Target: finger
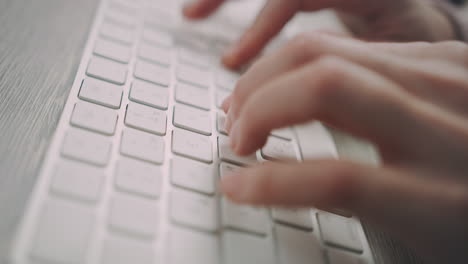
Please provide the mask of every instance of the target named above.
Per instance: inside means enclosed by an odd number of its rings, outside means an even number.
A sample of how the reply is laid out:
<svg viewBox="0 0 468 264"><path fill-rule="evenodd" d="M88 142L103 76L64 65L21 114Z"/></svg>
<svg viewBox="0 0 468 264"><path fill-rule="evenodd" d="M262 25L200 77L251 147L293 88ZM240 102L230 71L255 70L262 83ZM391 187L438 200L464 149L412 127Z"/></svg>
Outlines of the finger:
<svg viewBox="0 0 468 264"><path fill-rule="evenodd" d="M326 123L360 137L363 137L381 145L391 144L395 148L400 145L406 145L411 146L410 142L414 127L410 105L414 104L412 97L404 93L397 85L386 79L363 67L336 57L324 57L297 70L283 75L269 82L250 95L243 106L239 117L233 120L235 129L230 132L232 144L235 152L241 155L246 155L263 146L271 130L315 119Z"/></svg>
<svg viewBox="0 0 468 264"><path fill-rule="evenodd" d="M300 1L294 0L285 1L283 0L268 0L259 14L253 25L247 30L237 43L226 52L223 57L223 63L230 68L236 68L240 66L257 55L263 48L283 27L294 15L298 10Z"/></svg>
<svg viewBox="0 0 468 264"><path fill-rule="evenodd" d="M375 168L344 161L328 160L320 160L301 163L268 163L254 167L239 170L222 178L221 190L230 199L238 203L268 206L335 208L341 208L382 227L394 234L398 234L408 238L419 238L437 223L445 222L449 214L454 223L462 223L457 214L468 205L468 194L462 185L451 182L428 180L421 177L414 177L405 172L388 168ZM408 230L413 233L407 235Z"/></svg>
<svg viewBox="0 0 468 264"><path fill-rule="evenodd" d="M187 18L194 19L200 19L208 16L214 12L218 7L222 5L225 0L196 0L192 2L183 7L183 13Z"/></svg>
<svg viewBox="0 0 468 264"><path fill-rule="evenodd" d="M227 97L226 97L222 103L221 107L225 113L227 113L230 107L230 105L232 100L232 96L230 95Z"/></svg>

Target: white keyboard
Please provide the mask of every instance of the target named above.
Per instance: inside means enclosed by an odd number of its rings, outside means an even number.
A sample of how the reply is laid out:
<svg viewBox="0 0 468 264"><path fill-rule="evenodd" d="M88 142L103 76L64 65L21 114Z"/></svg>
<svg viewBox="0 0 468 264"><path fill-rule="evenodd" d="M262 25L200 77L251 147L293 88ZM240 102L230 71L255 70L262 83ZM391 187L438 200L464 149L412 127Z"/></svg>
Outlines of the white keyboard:
<svg viewBox="0 0 468 264"><path fill-rule="evenodd" d="M224 115L220 108L221 102L232 90L239 75L224 69L217 64L219 52L227 44L216 37L211 39L201 34L183 34L174 27L180 7L176 1L124 0L104 0L100 5L76 78L26 212L17 234L10 259L11 263L107 264L153 264L158 263L181 264L271 264L321 263L338 264L374 264L366 237L358 220L313 209L284 209L260 208L234 204L219 193L217 187L220 178L238 168L267 160L290 159L301 160L305 153L293 128L273 131L265 147L252 156L238 157L229 149L228 136L224 130Z"/></svg>

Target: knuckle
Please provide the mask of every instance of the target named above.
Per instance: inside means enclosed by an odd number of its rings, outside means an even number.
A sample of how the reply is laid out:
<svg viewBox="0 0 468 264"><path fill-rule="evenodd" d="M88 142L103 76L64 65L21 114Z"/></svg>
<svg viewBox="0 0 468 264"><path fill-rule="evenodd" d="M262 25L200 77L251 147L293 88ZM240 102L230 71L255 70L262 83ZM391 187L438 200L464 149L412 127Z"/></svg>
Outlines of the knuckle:
<svg viewBox="0 0 468 264"><path fill-rule="evenodd" d="M338 58L330 56L323 56L316 61L308 65L309 70L306 70L307 77L305 77L310 85L303 87L306 89L305 94L315 102L313 103L320 104L325 103L329 100L333 99L340 91L341 87L340 82L347 77L348 73L343 65L343 61Z"/></svg>
<svg viewBox="0 0 468 264"><path fill-rule="evenodd" d="M297 59L306 60L312 58L316 54L320 54L325 52L327 46L326 42L326 38L324 34L316 33L315 34L301 33L293 38L286 46L290 53L292 53Z"/></svg>

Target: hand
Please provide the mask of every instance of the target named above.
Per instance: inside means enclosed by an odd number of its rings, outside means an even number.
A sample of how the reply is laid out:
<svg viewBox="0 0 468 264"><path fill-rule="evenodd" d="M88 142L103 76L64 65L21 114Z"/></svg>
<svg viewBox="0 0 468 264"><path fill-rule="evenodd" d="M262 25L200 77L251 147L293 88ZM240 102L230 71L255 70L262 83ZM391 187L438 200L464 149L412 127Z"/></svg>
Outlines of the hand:
<svg viewBox="0 0 468 264"><path fill-rule="evenodd" d="M427 0L394 0L390 1L366 0L268 0L265 6L258 16L255 22L234 46L227 51L223 57L223 63L230 68L235 68L240 66L257 55L263 48L298 11L314 11L326 8L333 8L339 10L344 22L356 36L371 40L427 41L445 40L453 39L455 34L449 21L444 15ZM185 16L192 19L199 19L207 16L219 7L225 0L196 0L184 8Z"/></svg>
<svg viewBox="0 0 468 264"><path fill-rule="evenodd" d="M315 207L327 210L337 208L348 211L389 232L402 240L432 263L468 263L468 122L468 46L458 42L394 44L370 43L324 34L311 34L298 37L277 52L259 59L240 79L232 95L223 104L224 109L227 113L227 124L234 151L241 155L246 155L263 146L271 130L312 120L319 120L333 127L372 141L378 147L383 161L381 167L371 167L347 161L317 160L300 163L268 163L244 169L224 178L221 184L222 190L234 202L271 206Z"/></svg>

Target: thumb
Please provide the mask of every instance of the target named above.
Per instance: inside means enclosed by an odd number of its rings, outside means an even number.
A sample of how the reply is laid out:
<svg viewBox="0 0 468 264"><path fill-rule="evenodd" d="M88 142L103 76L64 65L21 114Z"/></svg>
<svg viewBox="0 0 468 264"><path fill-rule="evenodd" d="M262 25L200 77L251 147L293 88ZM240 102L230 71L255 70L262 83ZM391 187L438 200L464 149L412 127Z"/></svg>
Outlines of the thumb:
<svg viewBox="0 0 468 264"><path fill-rule="evenodd" d="M350 212L365 220L378 226L415 246L427 245L427 233L434 233L433 228L452 219L459 221L461 217L456 217L452 205L461 200L466 200L466 191L460 189L459 185L412 176L395 169L370 167L350 162L330 160L321 160L302 163L266 163L255 167L238 170L233 174L223 177L221 188L225 195L235 202L269 206L337 208ZM437 238L439 242L446 239L453 242L453 238L444 237L442 230ZM446 226L461 226L454 222Z"/></svg>

